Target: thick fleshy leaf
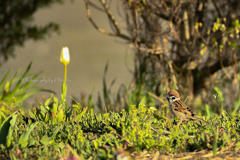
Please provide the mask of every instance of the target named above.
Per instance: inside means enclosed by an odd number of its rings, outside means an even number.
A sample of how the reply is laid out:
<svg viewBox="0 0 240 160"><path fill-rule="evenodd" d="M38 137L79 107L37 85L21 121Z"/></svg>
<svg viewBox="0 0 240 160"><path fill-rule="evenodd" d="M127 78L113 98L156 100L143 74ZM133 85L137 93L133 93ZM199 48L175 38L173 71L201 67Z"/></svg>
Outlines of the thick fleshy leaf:
<svg viewBox="0 0 240 160"><path fill-rule="evenodd" d="M27 128L21 136L20 135L19 144L21 148L22 148L26 147L28 143L27 142L29 138L29 136L32 131L38 123L37 121L36 123L32 124L31 125L28 129Z"/></svg>
<svg viewBox="0 0 240 160"><path fill-rule="evenodd" d="M4 144L5 145L7 141L7 146L9 146L11 142L12 136L12 128L15 124L17 116L16 112L14 113L5 120L1 126L0 131L0 144Z"/></svg>

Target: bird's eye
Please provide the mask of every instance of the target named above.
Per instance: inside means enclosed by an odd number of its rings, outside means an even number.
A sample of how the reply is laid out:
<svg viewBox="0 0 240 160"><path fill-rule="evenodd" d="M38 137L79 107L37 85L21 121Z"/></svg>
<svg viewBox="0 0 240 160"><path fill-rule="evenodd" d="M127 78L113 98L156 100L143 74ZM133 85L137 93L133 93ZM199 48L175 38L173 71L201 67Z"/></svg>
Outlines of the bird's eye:
<svg viewBox="0 0 240 160"><path fill-rule="evenodd" d="M174 100L176 98L174 97L170 97Z"/></svg>

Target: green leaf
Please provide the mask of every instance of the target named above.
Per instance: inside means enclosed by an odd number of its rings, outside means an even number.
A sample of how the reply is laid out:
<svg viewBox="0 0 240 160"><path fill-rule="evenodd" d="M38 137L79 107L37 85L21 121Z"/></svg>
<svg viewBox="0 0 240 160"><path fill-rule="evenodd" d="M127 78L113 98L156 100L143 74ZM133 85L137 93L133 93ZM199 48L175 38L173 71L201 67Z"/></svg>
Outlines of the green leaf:
<svg viewBox="0 0 240 160"><path fill-rule="evenodd" d="M6 118L3 112L0 111L0 126L1 126Z"/></svg>
<svg viewBox="0 0 240 160"><path fill-rule="evenodd" d="M2 88L8 76L11 74L12 70L9 70L5 75L2 80L0 84L0 90L2 90Z"/></svg>
<svg viewBox="0 0 240 160"><path fill-rule="evenodd" d="M20 79L20 77L16 77L17 75L21 70L20 68L18 71L17 70L11 79L10 81L10 88L12 84L19 80L19 79L22 81L23 81L23 79ZM16 77L16 78L15 77Z"/></svg>
<svg viewBox="0 0 240 160"><path fill-rule="evenodd" d="M29 80L27 76L28 76L32 75L28 73L31 67L32 62L31 62L21 77L16 77L20 70L17 71L13 76L10 81L6 81L7 78L11 72L12 71L8 71L7 73L0 84L1 91L2 90L3 90L1 94L0 95L0 100L8 104L12 103L14 97L14 102L17 103L23 102L24 101L36 93L41 92L50 92L54 93L53 91L45 89L40 88L42 87L37 87L35 81L32 83L41 72L39 72L36 74L34 74ZM4 89L2 89L2 88L5 82L6 84ZM11 89L12 87L15 82L17 83L15 84L13 89Z"/></svg>
<svg viewBox="0 0 240 160"><path fill-rule="evenodd" d="M60 122L64 121L64 112L62 107L61 106L59 113L58 111L57 118L58 122Z"/></svg>
<svg viewBox="0 0 240 160"><path fill-rule="evenodd" d="M222 92L216 87L213 88L215 92L215 95L216 93L218 97L216 98L218 98L221 104L224 100Z"/></svg>
<svg viewBox="0 0 240 160"><path fill-rule="evenodd" d="M77 120L79 120L86 112L88 108L88 106L82 109L84 110L77 116L76 117Z"/></svg>
<svg viewBox="0 0 240 160"><path fill-rule="evenodd" d="M211 110L208 104L206 104L205 107L206 107L207 119L210 119L212 112L211 114Z"/></svg>
<svg viewBox="0 0 240 160"><path fill-rule="evenodd" d="M81 149L81 143L79 139L76 140L76 145L77 149Z"/></svg>
<svg viewBox="0 0 240 160"><path fill-rule="evenodd" d="M51 139L55 138L55 137L61 128L62 127L58 127L56 128L55 128L53 133L51 137Z"/></svg>
<svg viewBox="0 0 240 160"><path fill-rule="evenodd" d="M44 120L46 122L50 121L49 120L50 115L49 112L46 112Z"/></svg>
<svg viewBox="0 0 240 160"><path fill-rule="evenodd" d="M58 104L54 103L53 104L53 111L51 112L55 112L53 113L57 114L58 106Z"/></svg>
<svg viewBox="0 0 240 160"><path fill-rule="evenodd" d="M20 147L22 148L26 147L28 143L27 142L29 138L29 136L32 131L38 123L38 122L31 124L29 128L25 130L23 134L20 136L19 143Z"/></svg>
<svg viewBox="0 0 240 160"><path fill-rule="evenodd" d="M5 90L4 88L5 92L7 92L8 93L10 89L10 82L8 80L5 85Z"/></svg>
<svg viewBox="0 0 240 160"><path fill-rule="evenodd" d="M217 143L218 139L216 131L214 129L214 135L213 148L213 155L216 156L217 154ZM218 131L219 128L217 126L216 130Z"/></svg>
<svg viewBox="0 0 240 160"><path fill-rule="evenodd" d="M105 102L106 107L109 108L107 107L111 104L108 92L106 80L106 76L108 69L108 61L105 66L103 80L103 94Z"/></svg>
<svg viewBox="0 0 240 160"><path fill-rule="evenodd" d="M223 134L226 141L227 141L227 142L229 146L230 140L230 139L226 133L224 132Z"/></svg>
<svg viewBox="0 0 240 160"><path fill-rule="evenodd" d="M58 144L58 147L62 149L64 149L65 145L65 144L61 142L61 143Z"/></svg>
<svg viewBox="0 0 240 160"><path fill-rule="evenodd" d="M4 144L5 145L6 141L8 146L9 146L11 142L12 131L11 126L12 128L15 124L17 116L16 112L14 113L5 120L1 126L0 131L0 144Z"/></svg>
<svg viewBox="0 0 240 160"><path fill-rule="evenodd" d="M36 119L36 116L29 110L28 109L30 117L34 119Z"/></svg>
<svg viewBox="0 0 240 160"><path fill-rule="evenodd" d="M140 105L140 103L145 104L146 104L147 100L146 99L146 95L142 97L139 103Z"/></svg>
<svg viewBox="0 0 240 160"><path fill-rule="evenodd" d="M19 87L21 83L23 78L24 79L26 77L31 67L32 63L31 61L30 63L25 71L19 80L14 88L11 92L10 94L11 96L14 95L19 88Z"/></svg>
<svg viewBox="0 0 240 160"><path fill-rule="evenodd" d="M96 150L98 150L99 145L97 140L94 140L92 141Z"/></svg>
<svg viewBox="0 0 240 160"><path fill-rule="evenodd" d="M234 110L232 114L235 115L240 105L240 95L239 95L237 100L234 104Z"/></svg>
<svg viewBox="0 0 240 160"><path fill-rule="evenodd" d="M57 100L59 99L53 96L53 100L57 105L59 101Z"/></svg>
<svg viewBox="0 0 240 160"><path fill-rule="evenodd" d="M53 97L53 95L52 95L45 101L44 105L46 106L49 105Z"/></svg>
<svg viewBox="0 0 240 160"><path fill-rule="evenodd" d="M44 145L48 145L50 141L49 137L46 135L45 135L41 138L40 142Z"/></svg>
<svg viewBox="0 0 240 160"><path fill-rule="evenodd" d="M17 160L18 159L14 153L15 152L10 152L10 159L13 160Z"/></svg>
<svg viewBox="0 0 240 160"><path fill-rule="evenodd" d="M65 113L66 117L66 121L67 119L69 121L73 113L73 107L69 108Z"/></svg>
<svg viewBox="0 0 240 160"><path fill-rule="evenodd" d="M12 137L12 129L16 122L17 115L14 115L11 121L10 120L11 127L10 125L9 131L7 137L7 147L9 147L11 143Z"/></svg>
<svg viewBox="0 0 240 160"><path fill-rule="evenodd" d="M157 109L154 107L153 107L148 108L152 111L156 111Z"/></svg>

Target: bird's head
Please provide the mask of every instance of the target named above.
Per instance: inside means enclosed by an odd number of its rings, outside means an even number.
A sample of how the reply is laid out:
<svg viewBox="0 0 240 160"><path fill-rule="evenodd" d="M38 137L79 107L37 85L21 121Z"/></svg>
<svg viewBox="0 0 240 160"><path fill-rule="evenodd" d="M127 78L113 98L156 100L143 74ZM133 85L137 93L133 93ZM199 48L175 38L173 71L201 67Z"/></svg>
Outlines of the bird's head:
<svg viewBox="0 0 240 160"><path fill-rule="evenodd" d="M178 92L174 90L169 91L166 95L163 96L165 97L169 100L167 101L172 101L173 102L181 99L180 98L180 97Z"/></svg>

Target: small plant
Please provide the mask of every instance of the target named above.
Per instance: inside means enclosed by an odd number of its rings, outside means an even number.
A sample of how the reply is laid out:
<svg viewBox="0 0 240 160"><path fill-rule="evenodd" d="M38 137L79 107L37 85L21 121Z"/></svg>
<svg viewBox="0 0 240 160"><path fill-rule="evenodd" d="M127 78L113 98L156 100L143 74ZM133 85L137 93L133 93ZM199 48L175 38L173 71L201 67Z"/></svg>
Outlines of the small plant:
<svg viewBox="0 0 240 160"><path fill-rule="evenodd" d="M62 62L64 64L65 68L64 77L64 81L62 85L62 92L61 97L62 103L65 99L66 101L67 87L66 81L67 79L67 66L70 61L70 58L69 51L68 47L63 47L61 53L60 58L60 62Z"/></svg>
<svg viewBox="0 0 240 160"><path fill-rule="evenodd" d="M18 76L18 75L20 71L19 69L10 79L8 79L10 75L12 72L12 70L9 70L4 76L1 82L0 83L0 110L6 112L8 112L8 110L13 110L15 106L23 102L33 95L39 92L47 92L56 93L50 90L41 88L37 86L38 82L42 80L41 79L37 80L35 79L42 73L40 72L39 72L35 74L30 74L29 72L31 68L32 62L28 65L28 66L24 73L23 72L22 76Z"/></svg>
<svg viewBox="0 0 240 160"><path fill-rule="evenodd" d="M21 156L25 159L31 157L50 159L59 157L67 157L74 154L77 158L87 159L91 157L94 159L109 159L113 158L114 152L119 149L125 149L137 152L144 150L158 150L162 154L176 154L187 151L187 152L204 149L208 150L212 150L215 155L220 148L240 149L239 125L235 123L240 121L240 116L232 116L223 110L220 116L216 115L212 116L211 125L206 126L192 120L188 124L184 123L180 126L181 130L175 125L173 119L167 120L166 117L159 113L160 118L156 119L154 114L155 108L153 107L149 108L143 104L139 104L138 108L134 105L130 105L129 112L123 110L119 113L112 112L102 113L93 113L92 109L86 113L87 108L82 108L78 103L70 109L63 110L61 102L58 106L56 98L52 97L34 111L29 113L30 117L26 117L19 111L14 113L8 117L4 116L0 126L0 154L6 157ZM14 153L17 149L20 154Z"/></svg>

